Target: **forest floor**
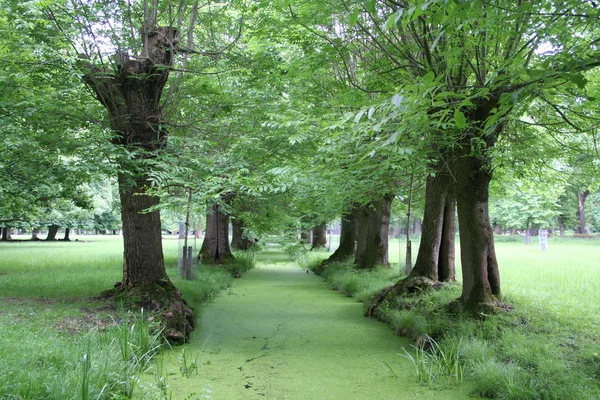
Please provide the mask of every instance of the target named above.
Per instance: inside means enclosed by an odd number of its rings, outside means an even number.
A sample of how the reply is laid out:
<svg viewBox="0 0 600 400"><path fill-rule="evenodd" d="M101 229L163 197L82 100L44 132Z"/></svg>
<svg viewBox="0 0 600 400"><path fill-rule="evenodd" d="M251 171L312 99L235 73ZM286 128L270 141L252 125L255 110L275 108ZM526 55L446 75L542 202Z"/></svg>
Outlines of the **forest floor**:
<svg viewBox="0 0 600 400"><path fill-rule="evenodd" d="M397 336L384 324L364 317L361 304L331 289L323 279L294 265L293 261L281 252L264 251L259 256L257 267L236 281L231 289L200 310L198 327L190 344L185 347L162 352L156 361L155 369L159 369L165 380L165 394L174 399L396 399L464 399L469 397L464 389L434 391L416 383L413 366L404 354L412 349L408 340ZM153 371L148 371L139 380L152 381Z"/></svg>

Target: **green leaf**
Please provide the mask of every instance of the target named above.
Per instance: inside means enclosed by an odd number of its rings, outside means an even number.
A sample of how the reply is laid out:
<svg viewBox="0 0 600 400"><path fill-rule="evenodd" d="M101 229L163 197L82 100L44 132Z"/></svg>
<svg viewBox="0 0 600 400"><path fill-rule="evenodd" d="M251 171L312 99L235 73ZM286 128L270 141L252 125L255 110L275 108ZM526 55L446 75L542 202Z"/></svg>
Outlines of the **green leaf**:
<svg viewBox="0 0 600 400"><path fill-rule="evenodd" d="M358 123L364 114L365 114L366 110L364 109L362 110L356 114L355 119L354 117L354 122L357 123Z"/></svg>
<svg viewBox="0 0 600 400"><path fill-rule="evenodd" d="M388 19L386 22L386 29L390 30L396 27L396 15L394 14L392 14Z"/></svg>
<svg viewBox="0 0 600 400"><path fill-rule="evenodd" d="M376 0L367 0L364 5L368 12L374 15L376 14L376 7L375 9L376 4Z"/></svg>
<svg viewBox="0 0 600 400"><path fill-rule="evenodd" d="M584 89L588 81L587 80L582 73L573 73L568 75L569 80L576 85L581 89Z"/></svg>
<svg viewBox="0 0 600 400"><path fill-rule="evenodd" d="M456 126L461 129L466 127L466 119L464 113L459 110L460 109L455 109L454 118Z"/></svg>
<svg viewBox="0 0 600 400"><path fill-rule="evenodd" d="M369 107L368 113L367 115L369 120L371 119L375 111L375 109L376 108L372 107L370 109Z"/></svg>
<svg viewBox="0 0 600 400"><path fill-rule="evenodd" d="M360 10L355 10L349 14L349 23L350 27L354 27L357 24L359 15L360 14Z"/></svg>

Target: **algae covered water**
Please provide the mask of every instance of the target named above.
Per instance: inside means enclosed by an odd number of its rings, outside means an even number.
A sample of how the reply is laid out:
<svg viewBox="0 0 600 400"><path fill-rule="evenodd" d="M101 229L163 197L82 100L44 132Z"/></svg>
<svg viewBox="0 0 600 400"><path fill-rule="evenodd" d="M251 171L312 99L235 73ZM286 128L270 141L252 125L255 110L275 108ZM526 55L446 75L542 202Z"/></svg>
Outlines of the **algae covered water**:
<svg viewBox="0 0 600 400"><path fill-rule="evenodd" d="M236 281L232 289L201 309L197 329L192 341L185 349L188 366L192 357L197 357L197 371L185 378L179 369L184 365L181 347L162 355L160 368L166 377L166 392L173 399L345 399L465 399L467 395L458 391L433 391L416 383L412 364L403 356L405 348L410 351L410 341L394 335L384 324L363 317L361 304L334 291L319 277L298 268L290 261L269 262L268 254L262 256L257 268Z"/></svg>

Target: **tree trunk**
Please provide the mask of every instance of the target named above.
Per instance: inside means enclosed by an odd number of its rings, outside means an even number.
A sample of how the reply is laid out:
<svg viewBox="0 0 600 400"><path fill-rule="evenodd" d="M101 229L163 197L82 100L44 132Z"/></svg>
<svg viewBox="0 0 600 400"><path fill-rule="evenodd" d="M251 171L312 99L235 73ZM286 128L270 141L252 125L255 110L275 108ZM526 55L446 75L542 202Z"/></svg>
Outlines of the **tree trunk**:
<svg viewBox="0 0 600 400"><path fill-rule="evenodd" d="M244 222L241 218L234 218L231 220L232 228L232 239L231 248L238 250L249 250L253 246L255 242L250 238L247 235Z"/></svg>
<svg viewBox="0 0 600 400"><path fill-rule="evenodd" d="M206 216L206 227L205 236L198 257L198 261L205 264L214 264L219 265L234 258L230 249L228 233L229 225L229 215L222 211L219 204L215 203L211 207Z"/></svg>
<svg viewBox="0 0 600 400"><path fill-rule="evenodd" d="M438 263L438 281L447 282L455 281L456 277L455 256L456 213L456 198L453 190L452 190L447 194L444 212L444 219L440 244L440 253Z"/></svg>
<svg viewBox="0 0 600 400"><path fill-rule="evenodd" d="M564 220L564 214L563 216L562 214L558 216L558 223L559 227L560 237L563 238L566 236L565 232L566 228Z"/></svg>
<svg viewBox="0 0 600 400"><path fill-rule="evenodd" d="M120 172L118 179L121 204L121 214L123 227L124 249L123 282L124 287L150 286L155 282L163 280L169 280L165 270L162 246L160 211L145 212L148 208L158 206L159 198L145 194L146 181L139 181L132 187L128 176Z"/></svg>
<svg viewBox="0 0 600 400"><path fill-rule="evenodd" d="M156 304L156 311L161 310L158 319L164 322L167 339L174 343L186 342L194 326L193 312L170 281L166 273L163 260L160 216L158 211L146 212L147 208L158 205L158 198L146 194L146 188L150 186L147 177L147 164L142 160L153 158L166 144L167 133L163 123L161 101L162 93L169 76L169 67L173 65L174 45L178 38L177 29L170 27L157 27L145 22L143 52L144 56L131 59L126 54L120 53L115 58L117 64L114 68L98 67L83 59L79 65L83 71L83 81L91 88L99 102L107 109L111 128L114 132L113 143L126 149L136 157L121 161L118 177L121 205L124 248L123 281L118 290L135 291L140 304Z"/></svg>
<svg viewBox="0 0 600 400"><path fill-rule="evenodd" d="M462 153L456 161L454 170L457 181L457 207L460 230L461 253L461 261L463 280L463 289L461 299L463 307L467 310L475 312L486 310L501 300L500 281L498 266L495 252L492 227L489 218L488 206L489 186L491 178L491 169L482 156L472 156L470 144L463 145Z"/></svg>
<svg viewBox="0 0 600 400"><path fill-rule="evenodd" d="M2 230L2 234L1 241L8 241L12 240L10 227L3 227Z"/></svg>
<svg viewBox="0 0 600 400"><path fill-rule="evenodd" d="M326 224L321 224L313 227L313 241L312 245L311 250L313 250L321 248L325 248L327 244L327 231Z"/></svg>
<svg viewBox="0 0 600 400"><path fill-rule="evenodd" d="M588 189L584 191L578 191L578 206L577 215L579 222L579 226L576 232L582 234L587 234L586 226L585 211L585 204L586 200L590 193Z"/></svg>
<svg viewBox="0 0 600 400"><path fill-rule="evenodd" d="M410 275L412 277L424 277L433 281L444 280L454 280L455 260L455 201L452 191L452 178L447 171L441 171L434 176L427 177L424 216L421 224L422 229L421 240L415 265Z"/></svg>
<svg viewBox="0 0 600 400"><path fill-rule="evenodd" d="M65 232L64 234L63 241L70 241L70 228L65 228Z"/></svg>
<svg viewBox="0 0 600 400"><path fill-rule="evenodd" d="M41 240L38 235L39 235L40 231L39 229L34 229L36 228L32 229L32 233L31 240L33 241L37 241Z"/></svg>
<svg viewBox="0 0 600 400"><path fill-rule="evenodd" d="M341 222L340 242L338 247L336 250L324 263L337 262L343 262L355 255L358 220L360 212L360 207L353 205L349 213L342 215Z"/></svg>
<svg viewBox="0 0 600 400"><path fill-rule="evenodd" d="M391 203L394 196L386 195L381 199L370 203L360 208L359 224L357 230L357 242L354 266L358 269L371 269L379 265L381 265L389 268L388 253L388 243L389 225L391 209Z"/></svg>
<svg viewBox="0 0 600 400"><path fill-rule="evenodd" d="M56 236L59 228L59 226L55 224L49 226L48 232L47 236L45 240L48 241L54 241L56 240Z"/></svg>

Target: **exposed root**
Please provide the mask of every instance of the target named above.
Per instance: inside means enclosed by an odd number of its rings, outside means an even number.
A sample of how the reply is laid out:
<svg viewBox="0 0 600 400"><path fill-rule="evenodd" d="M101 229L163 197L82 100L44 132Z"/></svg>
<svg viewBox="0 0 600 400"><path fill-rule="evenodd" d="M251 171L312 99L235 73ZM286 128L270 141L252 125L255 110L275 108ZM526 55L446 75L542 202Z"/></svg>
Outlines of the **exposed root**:
<svg viewBox="0 0 600 400"><path fill-rule="evenodd" d="M396 297L402 297L404 296L422 292L428 289L437 289L441 287L441 283L424 277L407 277L384 289L372 300L370 305L365 314L367 316L374 319L377 315L377 308L384 303L386 303Z"/></svg>
<svg viewBox="0 0 600 400"><path fill-rule="evenodd" d="M514 310L514 307L508 305L497 299L493 299L483 302L475 304L465 305L460 297L449 304L448 304L446 308L448 312L456 314L460 313L464 313L476 319L486 319L488 316L500 313Z"/></svg>
<svg viewBox="0 0 600 400"><path fill-rule="evenodd" d="M125 307L130 308L142 308L146 311L150 312L152 320L158 322L164 333L164 335L168 342L174 345L181 345L188 341L191 333L195 327L195 322L192 308L186 302L183 298L180 291L169 281L166 280L155 283L149 286L131 287L124 286L120 284L116 284L114 289L104 292L102 297L107 297L122 301Z"/></svg>

